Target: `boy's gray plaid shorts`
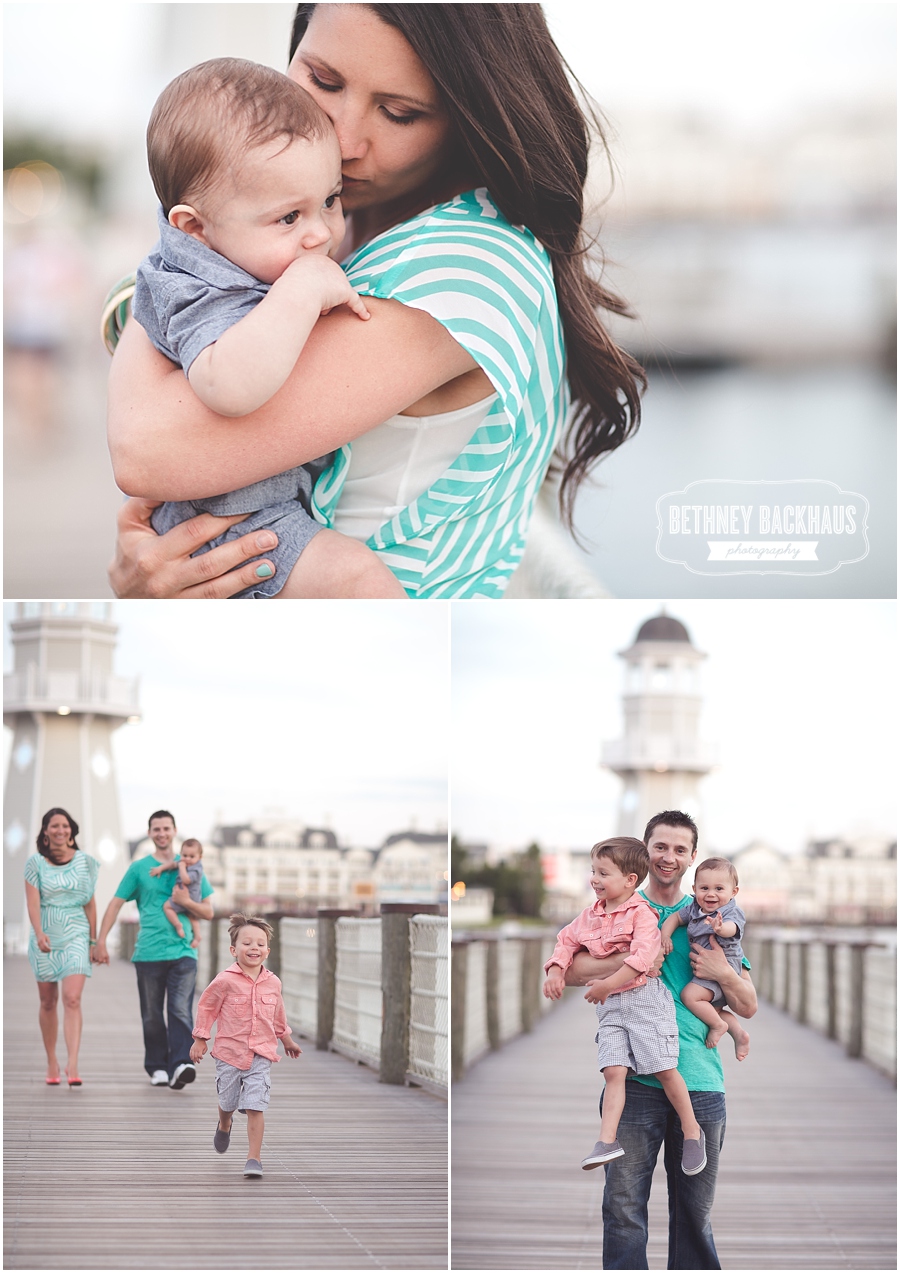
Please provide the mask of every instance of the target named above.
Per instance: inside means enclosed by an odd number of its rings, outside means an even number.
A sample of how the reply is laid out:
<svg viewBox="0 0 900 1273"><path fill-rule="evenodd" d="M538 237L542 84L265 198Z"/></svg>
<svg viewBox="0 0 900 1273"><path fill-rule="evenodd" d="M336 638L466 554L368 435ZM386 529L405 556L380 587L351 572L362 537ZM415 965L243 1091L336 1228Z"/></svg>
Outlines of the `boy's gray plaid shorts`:
<svg viewBox="0 0 900 1273"><path fill-rule="evenodd" d="M219 1106L223 1111L231 1112L238 1108L242 1113L247 1110L264 1111L269 1106L271 1061L255 1053L250 1069L242 1070L216 1057L216 1084Z"/></svg>
<svg viewBox="0 0 900 1273"><path fill-rule="evenodd" d="M677 1067L679 1048L674 999L660 978L648 978L645 985L610 995L604 1004L597 1004L598 1030L595 1040L598 1045L598 1063L601 1070L607 1066L626 1066L637 1074L654 1074Z"/></svg>

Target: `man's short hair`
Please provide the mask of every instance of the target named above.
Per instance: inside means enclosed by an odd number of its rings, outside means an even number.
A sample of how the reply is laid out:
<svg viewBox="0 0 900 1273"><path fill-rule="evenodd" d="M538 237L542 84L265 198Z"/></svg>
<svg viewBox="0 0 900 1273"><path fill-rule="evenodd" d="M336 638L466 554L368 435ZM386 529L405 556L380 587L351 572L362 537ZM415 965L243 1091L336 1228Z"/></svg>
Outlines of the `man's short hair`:
<svg viewBox="0 0 900 1273"><path fill-rule="evenodd" d="M286 146L297 137L306 139L327 137L331 127L325 112L306 91L283 74L271 68L240 58L217 58L202 63L180 74L164 89L153 108L147 131L148 163L153 184L166 216L174 205L203 197L227 168L253 148L283 137Z"/></svg>
<svg viewBox="0 0 900 1273"><path fill-rule="evenodd" d="M623 875L635 874L639 885L649 873L649 856L646 846L638 839L631 837L615 837L597 843L592 846L590 855L593 861L602 857L610 858Z"/></svg>
<svg viewBox="0 0 900 1273"><path fill-rule="evenodd" d="M202 858L203 851L203 847L200 841L195 838L188 838L183 841L181 847L182 851L187 847L195 847L199 850L199 854Z"/></svg>
<svg viewBox="0 0 900 1273"><path fill-rule="evenodd" d="M705 860L698 865L695 870L694 879L702 872L716 870L727 872L734 888L739 888L739 880L737 871L733 863L728 859L721 857L712 857Z"/></svg>
<svg viewBox="0 0 900 1273"><path fill-rule="evenodd" d="M270 946L274 931L272 926L264 919L258 916L247 915L243 913L233 913L229 919L229 930L230 946L234 947L238 935L245 926L256 926L266 934L267 942Z"/></svg>
<svg viewBox="0 0 900 1273"><path fill-rule="evenodd" d="M154 820L163 819L170 819L175 827L175 820L173 815L167 810L158 810L151 814L148 820L148 829Z"/></svg>
<svg viewBox="0 0 900 1273"><path fill-rule="evenodd" d="M694 819L682 811L670 810L658 814L651 818L645 829L643 840L645 844L649 843L653 830L659 825L665 825L685 828L691 831L693 839L692 853L696 851L698 838L698 829Z"/></svg>

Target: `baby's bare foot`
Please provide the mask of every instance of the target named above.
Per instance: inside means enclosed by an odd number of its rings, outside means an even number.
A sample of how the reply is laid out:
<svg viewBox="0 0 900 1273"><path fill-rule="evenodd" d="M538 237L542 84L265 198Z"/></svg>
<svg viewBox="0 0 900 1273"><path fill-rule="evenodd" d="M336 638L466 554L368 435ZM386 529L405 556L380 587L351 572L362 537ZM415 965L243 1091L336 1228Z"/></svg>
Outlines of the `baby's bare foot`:
<svg viewBox="0 0 900 1273"><path fill-rule="evenodd" d="M745 1030L736 1023L733 1027L729 1027L729 1032L732 1036L735 1048L735 1054L738 1061L741 1061L747 1057L750 1049L750 1037L746 1030Z"/></svg>
<svg viewBox="0 0 900 1273"><path fill-rule="evenodd" d="M199 938L194 938L190 944L192 948L197 948L200 944Z"/></svg>
<svg viewBox="0 0 900 1273"><path fill-rule="evenodd" d="M177 934L180 938L184 938L185 934L183 926L179 923L174 926Z"/></svg>
<svg viewBox="0 0 900 1273"><path fill-rule="evenodd" d="M716 1047L723 1036L727 1031L727 1025L724 1021L720 1024L709 1028L706 1040L706 1048L712 1048Z"/></svg>

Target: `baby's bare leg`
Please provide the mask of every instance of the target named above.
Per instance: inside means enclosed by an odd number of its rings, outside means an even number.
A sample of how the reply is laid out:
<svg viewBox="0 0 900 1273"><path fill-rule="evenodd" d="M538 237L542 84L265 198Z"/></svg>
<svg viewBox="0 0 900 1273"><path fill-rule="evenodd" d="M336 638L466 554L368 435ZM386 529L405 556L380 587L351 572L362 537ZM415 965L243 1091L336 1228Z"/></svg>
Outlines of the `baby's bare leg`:
<svg viewBox="0 0 900 1273"><path fill-rule="evenodd" d="M709 1027L706 1043L707 1048L715 1047L727 1030L727 1023L712 1005L713 992L707 988L690 981L681 992L681 1001L689 1010Z"/></svg>
<svg viewBox="0 0 900 1273"><path fill-rule="evenodd" d="M726 1027L734 1042L736 1059L740 1062L748 1056L750 1045L750 1036L733 1013L724 1009L721 1013L722 1018L726 1023Z"/></svg>
<svg viewBox="0 0 900 1273"><path fill-rule="evenodd" d="M329 529L319 531L304 549L290 573L284 587L276 596L287 599L366 598L406 599L407 595L397 579L371 549L359 542Z"/></svg>
<svg viewBox="0 0 900 1273"><path fill-rule="evenodd" d="M628 1066L608 1066L603 1069L606 1084L603 1096L603 1105L599 1140L608 1144L616 1140L618 1126L624 1106L626 1093L625 1084L628 1071Z"/></svg>
<svg viewBox="0 0 900 1273"><path fill-rule="evenodd" d="M173 905L169 899L163 905L163 910L168 920L175 929L178 935L183 938L185 936L184 929L177 913L174 909Z"/></svg>

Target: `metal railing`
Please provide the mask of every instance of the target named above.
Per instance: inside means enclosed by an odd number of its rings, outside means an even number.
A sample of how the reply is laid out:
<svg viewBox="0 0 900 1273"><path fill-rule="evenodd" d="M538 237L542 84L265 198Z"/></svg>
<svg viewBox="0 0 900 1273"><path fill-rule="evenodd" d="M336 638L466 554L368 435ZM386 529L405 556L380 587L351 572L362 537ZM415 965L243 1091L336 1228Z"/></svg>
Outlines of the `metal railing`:
<svg viewBox="0 0 900 1273"><path fill-rule="evenodd" d="M334 1002L334 1026L332 1041L333 1048L361 1060L378 1063L380 1058L382 1010L381 973L381 920L375 919L339 918L336 927L336 976Z"/></svg>
<svg viewBox="0 0 900 1273"><path fill-rule="evenodd" d="M844 931L837 929L790 929L757 927L745 937L744 946L753 968L753 977L759 995L796 1019L844 1045L849 1055L866 1061L896 1080L896 950L893 932Z"/></svg>
<svg viewBox="0 0 900 1273"><path fill-rule="evenodd" d="M498 1049L508 1040L532 1029L538 1018L554 1004L542 995L543 965L554 950L556 935L551 929L514 935L469 932L454 935L452 943L452 998L451 1075L454 1081L460 1079L468 1068L489 1051Z"/></svg>

